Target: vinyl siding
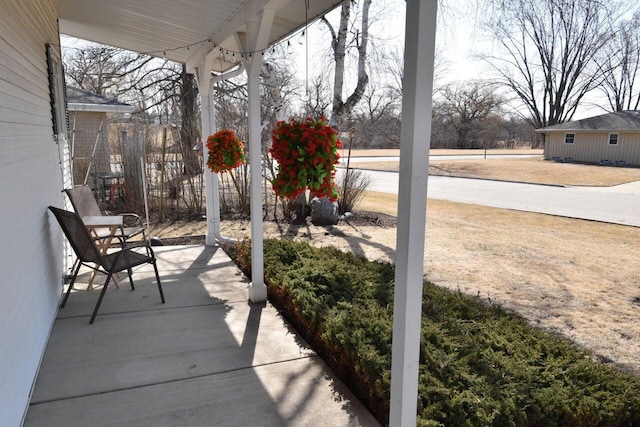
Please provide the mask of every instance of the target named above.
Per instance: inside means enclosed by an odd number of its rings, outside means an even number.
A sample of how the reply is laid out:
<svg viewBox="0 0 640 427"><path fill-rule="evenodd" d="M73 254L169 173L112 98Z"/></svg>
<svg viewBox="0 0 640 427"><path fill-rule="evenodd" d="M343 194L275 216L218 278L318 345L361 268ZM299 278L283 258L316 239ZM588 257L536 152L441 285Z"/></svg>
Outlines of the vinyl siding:
<svg viewBox="0 0 640 427"><path fill-rule="evenodd" d="M549 132L546 136L544 155L545 159L552 159L555 157L570 157L576 161L594 163L598 163L602 160L617 161L623 161L630 165L640 166L640 132L619 132L618 144L614 146L608 144L610 132L567 132L575 134L575 144L564 144L565 132Z"/></svg>
<svg viewBox="0 0 640 427"><path fill-rule="evenodd" d="M55 8L51 0L3 0L0 4L0 176L2 201L0 205L0 233L4 242L0 247L0 290L0 348L0 419L3 426L20 426L28 404L31 390L53 321L62 287L61 280L64 258L62 237L59 227L47 213L47 205L63 206L61 191L63 186L59 146L53 138L45 44L59 45L59 40Z"/></svg>

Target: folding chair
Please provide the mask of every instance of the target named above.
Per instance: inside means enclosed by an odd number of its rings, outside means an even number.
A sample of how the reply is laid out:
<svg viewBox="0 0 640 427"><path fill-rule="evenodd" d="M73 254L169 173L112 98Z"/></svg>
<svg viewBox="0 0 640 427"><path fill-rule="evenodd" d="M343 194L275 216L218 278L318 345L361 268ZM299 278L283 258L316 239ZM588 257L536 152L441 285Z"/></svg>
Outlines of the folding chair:
<svg viewBox="0 0 640 427"><path fill-rule="evenodd" d="M86 183L85 184L64 190L69 198L74 209L81 217L92 216L104 216L95 198L91 189ZM143 223L141 217L133 213L118 214L126 218L131 218L136 224L136 226L121 228L120 232L114 236L120 240L123 245L130 239L135 236L142 234L143 242L147 240ZM96 229L97 238L106 237L109 235L109 230L102 230Z"/></svg>
<svg viewBox="0 0 640 427"><path fill-rule="evenodd" d="M164 296L153 250L146 242L138 247L146 248L146 253L141 253L134 251L135 247L124 248L116 252L103 255L96 245L94 240L82 221L81 217L76 213L49 206L49 210L54 214L73 249L79 261L73 272L71 280L60 307L64 307L75 282L81 266L84 265L96 271L107 274L107 278L103 286L89 323L93 324L107 288L114 274L127 270L132 290L135 290L131 268L148 263L152 264L154 268L157 284L162 303L166 303Z"/></svg>

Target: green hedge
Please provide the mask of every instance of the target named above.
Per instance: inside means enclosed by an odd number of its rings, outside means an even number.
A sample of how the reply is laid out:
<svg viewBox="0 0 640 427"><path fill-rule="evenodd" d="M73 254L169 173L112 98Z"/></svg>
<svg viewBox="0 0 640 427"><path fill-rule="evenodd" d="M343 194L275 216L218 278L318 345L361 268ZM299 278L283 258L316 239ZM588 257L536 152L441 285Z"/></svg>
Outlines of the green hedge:
<svg viewBox="0 0 640 427"><path fill-rule="evenodd" d="M419 383L418 421L425 426L604 426L640 425L640 380L594 361L591 355L559 337L528 326L525 320L494 305L487 306L476 298L446 290L425 282L423 289L423 307ZM314 248L306 244L279 240L265 240L265 277L271 301L285 316L383 424L387 423L389 403L394 271L392 265L370 262L363 258L331 248ZM250 265L250 242L236 246L233 256L246 273Z"/></svg>

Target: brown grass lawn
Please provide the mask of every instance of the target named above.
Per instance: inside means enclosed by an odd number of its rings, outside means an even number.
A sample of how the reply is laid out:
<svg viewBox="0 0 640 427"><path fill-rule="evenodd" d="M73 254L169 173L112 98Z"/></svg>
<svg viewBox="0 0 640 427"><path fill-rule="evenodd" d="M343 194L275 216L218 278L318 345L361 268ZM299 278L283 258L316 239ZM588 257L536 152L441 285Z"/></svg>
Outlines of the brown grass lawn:
<svg viewBox="0 0 640 427"><path fill-rule="evenodd" d="M612 361L625 370L640 375L640 265L638 258L640 243L640 228L608 224L429 199L424 264L427 278L438 285L480 297L522 314L534 325L557 332L584 347L593 350L603 361ZM333 227L297 226L264 222L265 236L305 241L317 245L331 245L366 256L372 260L393 261L396 242L396 230L393 218L382 217L381 225L372 222L359 225L342 222ZM368 192L361 209L395 215L396 195ZM152 235L166 236L204 233L204 222L169 225L152 231ZM238 237L250 236L249 222L223 221L223 234Z"/></svg>
<svg viewBox="0 0 640 427"><path fill-rule="evenodd" d="M640 326L637 321L640 311L640 265L637 251L640 246L640 228L630 227L429 199L424 264L427 278L438 285L479 296L522 314L534 325L558 332L584 347L593 350L601 359L614 361L621 368L640 375ZM395 214L396 195L382 193L369 193L362 208L373 209L384 205L384 213ZM378 233L372 233L371 241L381 239ZM396 234L393 230L381 230L381 234ZM373 255L378 251L371 249L362 252Z"/></svg>
<svg viewBox="0 0 640 427"><path fill-rule="evenodd" d="M351 153L353 157L369 157L392 156L399 156L401 150L397 149L354 149ZM430 156L453 155L466 155L473 154L484 155L484 149L430 149ZM524 147L526 148L504 149L488 149L486 154L514 154L543 155L543 149L533 149ZM348 151L344 147L341 151L341 156L346 156Z"/></svg>
<svg viewBox="0 0 640 427"><path fill-rule="evenodd" d="M474 178L492 179L538 183L581 186L611 186L640 180L640 168L605 166L559 163L536 158L461 160L430 160L429 173L433 175L450 176L460 176ZM393 161L391 162L378 162L352 163L351 166L355 168L391 171L399 171L399 162Z"/></svg>

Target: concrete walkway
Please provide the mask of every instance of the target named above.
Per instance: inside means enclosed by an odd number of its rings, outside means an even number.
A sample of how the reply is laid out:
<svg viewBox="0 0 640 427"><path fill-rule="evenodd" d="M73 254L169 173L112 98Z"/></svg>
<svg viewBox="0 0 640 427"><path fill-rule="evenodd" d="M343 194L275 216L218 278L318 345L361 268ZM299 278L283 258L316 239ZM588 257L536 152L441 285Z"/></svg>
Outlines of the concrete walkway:
<svg viewBox="0 0 640 427"><path fill-rule="evenodd" d="M87 324L99 291L80 291L72 293L66 307L60 310L49 341L24 426L317 426L374 426L379 425L360 403L269 304L253 305L247 302L247 280L220 248L199 246L158 247L156 253L167 304L161 305L150 265L134 271L136 290L132 292L123 274L120 289L109 287L94 325Z"/></svg>

